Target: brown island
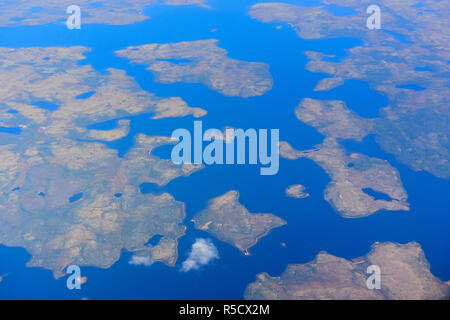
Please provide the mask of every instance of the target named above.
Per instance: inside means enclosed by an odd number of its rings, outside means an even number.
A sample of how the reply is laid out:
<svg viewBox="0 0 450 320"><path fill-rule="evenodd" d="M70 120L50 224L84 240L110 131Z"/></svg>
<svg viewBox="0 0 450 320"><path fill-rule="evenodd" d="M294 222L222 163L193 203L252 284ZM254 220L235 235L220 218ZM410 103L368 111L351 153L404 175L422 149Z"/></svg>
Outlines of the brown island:
<svg viewBox="0 0 450 320"><path fill-rule="evenodd" d="M312 262L304 264L289 265L282 275L278 277L272 277L266 273L257 274L256 281L246 287L245 298L255 300L267 299L280 300L356 300L383 299L406 300L446 299L450 297L449 285L441 281L431 274L429 265L419 244L415 242L400 244L389 242L385 243L375 243L370 251L366 256L351 260L337 257L321 251ZM369 289L365 281L372 275L367 273L367 266L375 265L379 267L381 272L380 278L381 289Z"/></svg>
<svg viewBox="0 0 450 320"><path fill-rule="evenodd" d="M210 201L207 208L196 215L193 219L196 228L202 230L206 231L220 240L230 244L241 250L244 254L248 255L248 249L256 244L259 239L267 235L273 229L285 225L286 221L272 214L251 214L243 205L239 203L239 193L236 191L230 191L225 194L215 198Z"/></svg>

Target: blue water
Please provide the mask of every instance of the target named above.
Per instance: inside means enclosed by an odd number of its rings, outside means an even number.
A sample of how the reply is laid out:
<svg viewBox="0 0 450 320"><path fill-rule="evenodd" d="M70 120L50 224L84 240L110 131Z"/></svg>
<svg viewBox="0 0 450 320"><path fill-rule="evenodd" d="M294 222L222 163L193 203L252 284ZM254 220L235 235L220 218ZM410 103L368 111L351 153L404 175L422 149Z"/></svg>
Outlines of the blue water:
<svg viewBox="0 0 450 320"><path fill-rule="evenodd" d="M381 200L392 201L393 199L386 194L385 193L376 191L370 188L363 188L362 191L370 196L371 196L376 200Z"/></svg>
<svg viewBox="0 0 450 320"><path fill-rule="evenodd" d="M95 94L95 91L88 91L90 92L86 92L79 95L74 98L78 99L87 99L91 97L91 96Z"/></svg>
<svg viewBox="0 0 450 320"><path fill-rule="evenodd" d="M71 203L75 202L79 200L83 197L83 193L78 193L76 194L75 194L69 198L69 202Z"/></svg>
<svg viewBox="0 0 450 320"><path fill-rule="evenodd" d="M406 84L404 85L397 85L396 88L405 89L416 91L421 91L425 90L425 88L414 84Z"/></svg>
<svg viewBox="0 0 450 320"><path fill-rule="evenodd" d="M413 70L418 71L427 71L432 72L433 70L433 68L429 66L424 66L422 67L417 67Z"/></svg>
<svg viewBox="0 0 450 320"><path fill-rule="evenodd" d="M6 127L0 126L0 133L5 133L17 135L21 133L21 128L19 127ZM1 134L0 136L1 138Z"/></svg>
<svg viewBox="0 0 450 320"><path fill-rule="evenodd" d="M149 267L129 266L130 253L124 252L121 259L108 270L83 266L82 275L89 278L80 291L67 291L64 279L54 280L50 271L38 268L26 268L25 264L31 257L24 249L0 247L0 275L9 273L0 285L0 298L45 298L78 299L85 297L93 299L121 298L180 299L241 299L246 286L260 271L279 276L289 263L306 263L322 250L346 258L352 258L366 254L375 241L418 242L422 245L433 273L444 280L450 280L450 236L447 230L450 222L448 193L450 182L436 178L426 173L413 172L380 149L371 136L360 143L344 142L348 149L387 160L400 171L412 208L411 212L381 212L363 219L343 219L323 199L323 191L330 179L318 165L306 159L291 161L280 159L280 172L274 176L260 176L258 166L209 166L189 177L176 179L163 188L151 183L140 185L143 193L167 191L186 204L187 216L185 222L188 227L186 235L179 240L179 258L174 268L157 263ZM212 1L213 10L191 7L149 7L148 12L153 19L140 23L126 26L83 25L82 30L67 31L64 26L54 25L0 29L0 46L14 47L83 45L94 48L81 64L90 64L101 73L110 67L126 70L142 88L162 97L181 96L190 106L203 108L209 112L202 120L204 128L220 128L227 126L242 128L280 128L280 140L289 141L296 149L307 149L322 141L323 135L295 119L294 108L304 97L345 100L349 107L362 117L376 117L380 108L388 104L387 99L369 88L369 84L359 81L348 81L341 87L322 93L312 91L317 82L328 75L307 72L304 67L307 61L301 51L314 50L336 55L337 60L345 58L347 49L362 43L360 39L302 40L288 26L277 31L274 24L261 23L246 16L246 9L252 1L231 0L222 2ZM267 62L274 79L274 88L261 97L246 98L225 97L199 84L157 84L144 66L129 64L127 60L115 57L113 51L132 45L206 39L219 38L219 46L228 50L230 57L241 60ZM270 212L287 220L288 224L273 231L250 250L251 256L245 256L232 246L213 239L221 258L198 271L179 272L181 263L187 256L193 242L199 237L211 238L207 233L194 229L190 220L195 213L205 208L208 200L232 189L239 190L241 202L252 212ZM129 136L107 144L122 156L133 146L135 134L168 135L176 128L192 128L194 118L150 120L149 114L130 117L131 125ZM299 183L305 185L311 196L304 199L287 198L284 193L286 186ZM98 124L91 124L89 128L108 129L116 127L116 119ZM153 152L167 158L171 149L162 146ZM315 1L304 1L309 6Z"/></svg>
<svg viewBox="0 0 450 320"><path fill-rule="evenodd" d="M59 106L53 103L46 101L38 101L33 103L32 104L32 105L37 107L43 109L47 110L52 111L59 109Z"/></svg>

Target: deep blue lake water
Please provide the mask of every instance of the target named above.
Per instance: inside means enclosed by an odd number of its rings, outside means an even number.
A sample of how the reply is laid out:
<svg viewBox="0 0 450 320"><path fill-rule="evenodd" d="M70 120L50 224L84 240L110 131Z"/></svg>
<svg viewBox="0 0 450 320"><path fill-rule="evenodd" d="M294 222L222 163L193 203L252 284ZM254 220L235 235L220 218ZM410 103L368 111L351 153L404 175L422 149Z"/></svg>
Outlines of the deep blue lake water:
<svg viewBox="0 0 450 320"><path fill-rule="evenodd" d="M30 256L24 249L0 246L0 275L8 274L0 285L0 299L24 298L89 299L242 299L246 285L254 280L256 274L262 272L279 275L289 263L306 263L322 250L348 259L366 254L375 241L420 242L434 274L444 280L450 280L450 232L449 197L450 181L438 179L426 173L413 172L380 149L371 136L361 143L345 142L346 149L385 159L399 170L411 204L411 212L381 212L363 219L343 219L323 199L323 191L330 179L318 165L306 159L291 161L280 159L280 172L274 176L259 176L259 166L209 166L189 177L176 179L163 188L150 184L141 185L142 193L168 191L178 200L186 203L188 233L179 240L179 258L175 268L156 263L149 267L137 267L128 264L130 253L124 252L120 260L108 270L82 266L82 275L89 278L80 291L68 291L64 279L54 280L50 271L24 267ZM125 26L83 25L81 30L68 31L64 25L53 25L0 29L0 46L10 47L83 45L93 49L82 63L91 65L101 73L110 67L126 70L142 88L162 97L181 96L190 106L203 108L209 112L202 120L204 128L220 128L227 126L242 128L280 128L280 140L289 141L296 149L307 149L323 140L319 132L295 119L294 108L304 97L345 100L349 107L363 117L376 117L379 109L389 104L387 99L369 88L369 84L359 81L347 81L342 87L322 93L312 91L317 82L327 75L307 72L304 67L307 60L301 53L306 50L314 50L344 58L347 49L362 43L359 39L340 39L313 41L301 40L288 25L277 31L274 24L263 24L246 16L248 5L253 1L231 0L227 1L212 1L212 8L152 6L146 10L152 18L146 22ZM113 51L134 45L208 39L219 38L219 46L226 49L231 58L269 63L274 80L274 88L262 96L247 99L226 97L200 84L178 84L164 85L153 82L153 75L142 66L129 64L126 60L114 56ZM214 239L204 232L195 230L190 220L194 214L205 207L208 200L233 189L240 191L240 201L252 212L270 212L287 220L288 224L273 231L250 250L251 256L245 256L233 247ZM129 136L107 145L124 155L133 144L135 134L170 135L175 128L193 128L193 118L149 120L149 115L132 116ZM221 258L198 271L180 272L180 265L187 256L192 244L199 237L211 238L218 249ZM285 187L298 183L305 185L311 196L305 199L293 199L285 196ZM115 120L93 126L105 129L115 127ZM169 150L162 148L155 152L166 157ZM9 139L10 134L0 133L0 139ZM314 1L289 1L313 5ZM336 9L338 14L350 14Z"/></svg>

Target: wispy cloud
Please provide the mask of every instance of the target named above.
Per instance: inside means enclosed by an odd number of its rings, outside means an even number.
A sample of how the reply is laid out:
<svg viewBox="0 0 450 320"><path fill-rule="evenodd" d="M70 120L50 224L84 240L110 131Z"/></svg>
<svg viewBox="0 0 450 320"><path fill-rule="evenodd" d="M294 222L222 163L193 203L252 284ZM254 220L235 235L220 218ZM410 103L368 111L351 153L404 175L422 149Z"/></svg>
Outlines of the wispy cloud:
<svg viewBox="0 0 450 320"><path fill-rule="evenodd" d="M218 250L214 245L210 239L201 238L197 238L195 242L192 246L192 248L187 259L182 263L181 271L186 272L199 269L202 266L207 265L211 261L219 258Z"/></svg>
<svg viewBox="0 0 450 320"><path fill-rule="evenodd" d="M154 262L152 258L148 256L143 256L133 255L129 261L129 264L134 265L140 265L147 266L151 266L153 263Z"/></svg>

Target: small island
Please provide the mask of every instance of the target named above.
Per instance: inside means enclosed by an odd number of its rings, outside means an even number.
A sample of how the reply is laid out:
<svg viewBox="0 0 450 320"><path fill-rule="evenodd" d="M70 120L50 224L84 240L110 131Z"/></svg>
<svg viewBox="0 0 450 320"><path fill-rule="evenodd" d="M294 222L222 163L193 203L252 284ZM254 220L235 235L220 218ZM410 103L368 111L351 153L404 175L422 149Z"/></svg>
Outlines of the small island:
<svg viewBox="0 0 450 320"><path fill-rule="evenodd" d="M230 244L241 250L244 254L248 255L248 249L256 244L260 238L264 237L273 229L285 225L286 221L272 214L251 214L243 205L239 203L239 193L232 190L223 195L210 200L207 208L196 215L193 219L196 228L202 230L206 231L220 240Z"/></svg>
<svg viewBox="0 0 450 320"><path fill-rule="evenodd" d="M286 191L285 190L287 196L290 197L298 199L305 198L310 196L308 192L307 194L305 191L306 187L300 184L295 184L297 185L292 185L287 188Z"/></svg>

